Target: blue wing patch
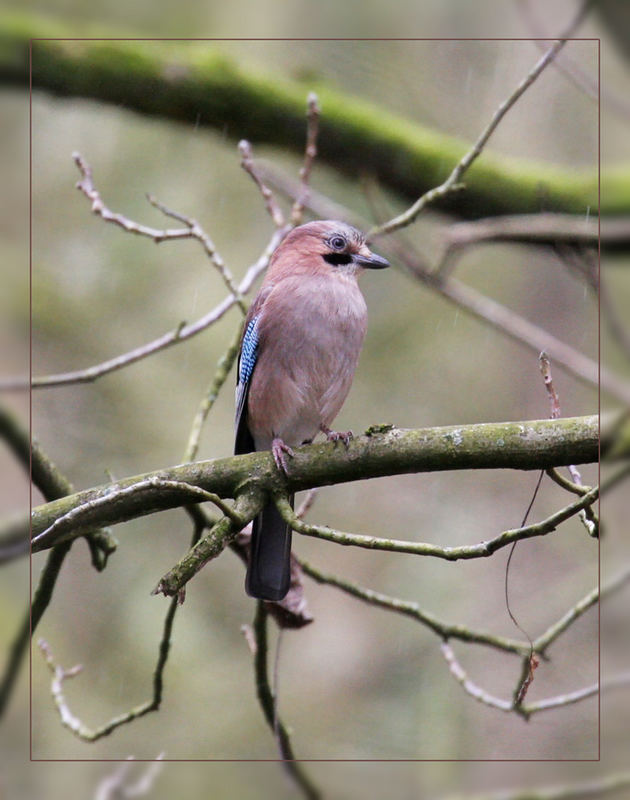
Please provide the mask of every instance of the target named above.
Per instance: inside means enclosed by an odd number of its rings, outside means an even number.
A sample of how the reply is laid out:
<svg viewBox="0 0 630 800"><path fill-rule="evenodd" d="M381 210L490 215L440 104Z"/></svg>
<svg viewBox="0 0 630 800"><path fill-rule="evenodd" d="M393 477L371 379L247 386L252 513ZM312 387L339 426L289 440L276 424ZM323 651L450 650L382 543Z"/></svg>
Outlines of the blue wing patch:
<svg viewBox="0 0 630 800"><path fill-rule="evenodd" d="M258 316L255 316L248 324L243 337L239 365L239 383L244 384L248 383L252 375L257 358L259 341L257 328Z"/></svg>
<svg viewBox="0 0 630 800"><path fill-rule="evenodd" d="M259 341L257 326L259 314L251 319L247 326L243 337L238 367L238 381L236 391L236 414L235 425L236 431L235 454L247 453L255 450L255 444L248 426L246 407L250 381L252 376L258 355Z"/></svg>

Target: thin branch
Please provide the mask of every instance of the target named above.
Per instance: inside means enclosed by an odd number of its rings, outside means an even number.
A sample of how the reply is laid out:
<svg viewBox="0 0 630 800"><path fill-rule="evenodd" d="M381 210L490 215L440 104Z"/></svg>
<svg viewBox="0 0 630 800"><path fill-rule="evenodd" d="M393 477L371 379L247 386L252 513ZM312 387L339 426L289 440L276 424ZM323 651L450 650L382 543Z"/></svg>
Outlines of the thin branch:
<svg viewBox="0 0 630 800"><path fill-rule="evenodd" d="M464 308L473 315L539 354L540 350L546 350L556 363L575 376L592 387L598 387L625 402L630 402L630 388L626 382L577 350L508 308L457 279L428 274L421 268L413 254L408 253L404 262L406 267L421 281L458 306Z"/></svg>
<svg viewBox="0 0 630 800"><path fill-rule="evenodd" d="M170 209L148 193L147 198L150 203L164 214L182 221L190 232L190 237L194 238L199 241L213 264L221 276L225 285L244 315L247 313L247 305L234 282L234 277L216 248L213 242L209 236L195 219L181 214Z"/></svg>
<svg viewBox="0 0 630 800"><path fill-rule="evenodd" d="M165 215L173 218L185 225L184 229L156 229L136 222L119 213L112 212L104 203L98 191L94 186L91 166L77 151L72 156L82 176L76 186L91 202L91 210L106 222L112 223L122 228L127 232L150 238L157 244L165 241L192 238L199 241L212 262L221 275L228 290L236 297L236 301L245 313L246 307L233 281L233 277L218 253L212 241L196 220L170 209L158 201L150 194L146 194L148 202Z"/></svg>
<svg viewBox="0 0 630 800"><path fill-rule="evenodd" d="M451 673L466 692L476 700L486 705L506 712L510 712L514 710L514 706L512 702L501 699L494 696L482 689L470 679L456 658L454 652L448 642L442 641L440 647L443 655L447 663Z"/></svg>
<svg viewBox="0 0 630 800"><path fill-rule="evenodd" d="M165 215L183 223L186 227L182 229L155 229L136 222L119 213L112 212L104 203L98 191L94 186L91 166L77 151L72 156L82 176L76 186L91 202L91 210L105 221L119 226L127 232L150 238L157 244L166 241L193 238L200 242L206 253L221 276L225 285L245 315L247 308L234 282L233 277L208 235L196 220L170 209L158 201L152 195L147 194L148 201Z"/></svg>
<svg viewBox="0 0 630 800"><path fill-rule="evenodd" d="M30 608L28 606L9 649L9 655L0 682L0 718L6 709L22 662L27 651L29 639L37 627L49 603L64 561L71 547L71 542L52 547L38 581ZM5 439L24 468L30 471L31 478L47 500L53 501L73 491L72 484L53 463L34 438L30 441L29 432L19 421L17 417L4 406L0 406L0 434ZM116 542L109 530L101 527L84 532L91 554L93 566L99 571L105 568L108 558L116 549ZM22 533L17 531L2 540L4 548L3 557L9 552L13 554L25 554L29 551L27 530Z"/></svg>
<svg viewBox="0 0 630 800"><path fill-rule="evenodd" d="M295 513L298 519L303 520L312 507L317 497L318 492L318 488L313 488L308 491L301 504Z"/></svg>
<svg viewBox="0 0 630 800"><path fill-rule="evenodd" d="M592 487L574 483L564 476L554 468L546 469L546 474L558 485L570 492L579 496L583 496Z"/></svg>
<svg viewBox="0 0 630 800"><path fill-rule="evenodd" d="M303 795L310 800L319 800L321 793L304 771L300 763L295 758L289 733L284 723L276 714L275 698L269 682L267 663L268 654L267 633L267 611L264 603L259 601L256 605L256 614L252 628L255 677L257 694L264 716L276 739L285 768Z"/></svg>
<svg viewBox="0 0 630 800"><path fill-rule="evenodd" d="M599 495L599 487L596 487L576 501L541 522L505 531L494 538L474 545L465 545L454 547L436 545L431 543L411 542L342 532L329 527L304 523L293 510L285 497L279 496L274 499L277 507L283 518L292 529L301 534L322 539L346 546L354 546L368 549L435 557L451 561L488 557L500 549L516 541L544 535L556 530L557 526L595 501Z"/></svg>
<svg viewBox="0 0 630 800"><path fill-rule="evenodd" d="M161 639L159 644L157 661L153 674L153 691L151 699L123 714L116 716L104 725L96 729L90 729L71 713L64 698L62 686L64 680L77 674L81 668L67 671L55 665L50 647L44 640L40 640L39 645L48 666L53 674L52 693L64 724L76 735L83 740L92 742L109 734L117 728L151 712L159 709L163 694L163 677L170 650L174 621L181 596L174 596L170 603L164 619ZM195 545L203 528L194 527L191 543L191 548ZM38 594L42 585L41 579L33 604L34 610L38 603ZM67 544L58 546L52 550L51 557L62 548L71 546ZM138 788L146 784L142 779L138 783Z"/></svg>
<svg viewBox="0 0 630 800"><path fill-rule="evenodd" d="M308 94L307 107L307 135L304 162L299 174L301 189L301 193L294 203L291 212L291 223L296 226L302 223L304 207L310 189L309 184L310 176L317 153L317 139L318 135L320 110L317 95L312 92Z"/></svg>
<svg viewBox="0 0 630 800"><path fill-rule="evenodd" d="M577 61L573 59L566 53L561 53L554 63L554 67L577 88L596 103L600 102L601 95L602 110L610 110L626 120L630 119L630 107L621 95L611 92L609 88L601 86L597 77L593 77L586 72ZM544 30L534 19L530 3L519 0L517 6L527 22L534 37L532 41L539 50L544 50L545 44L544 39L548 38Z"/></svg>
<svg viewBox="0 0 630 800"><path fill-rule="evenodd" d="M539 357L539 363L545 386L549 398L550 406L550 418L555 419L559 418L560 414L560 402L559 397L555 389L551 373L551 365L547 353L543 351ZM579 517L589 536L596 538L599 536L599 520L592 506L585 506L579 513ZM571 464L566 467L570 474L574 484L580 486L582 482L580 473L575 465Z"/></svg>
<svg viewBox="0 0 630 800"><path fill-rule="evenodd" d="M427 627L444 640L454 639L484 645L521 656L529 654L529 644L516 640L480 631L475 631L463 625L451 625L443 622L424 610L416 603L389 596L371 589L365 588L337 576L324 573L308 563L301 561L303 571L318 583L333 586L350 595L369 604L409 617Z"/></svg>
<svg viewBox="0 0 630 800"><path fill-rule="evenodd" d="M487 142L506 114L553 60L566 43L567 39L582 21L590 4L589 0L581 4L578 13L563 35L553 45L537 63L506 100L502 102L474 145L458 163L449 176L441 185L426 192L407 210L385 224L374 227L369 233L369 237L390 233L412 223L424 208L454 191L462 188L461 181L467 171L483 150Z"/></svg>
<svg viewBox="0 0 630 800"><path fill-rule="evenodd" d="M92 382L106 374L125 367L173 345L178 344L198 334L218 321L237 303L235 295L229 295L209 312L194 323L188 324L182 323L175 329L148 343L109 360L85 369L34 378L32 384L33 389L54 387L63 385ZM271 256L290 228L275 230L263 254L248 270L238 287L241 296L246 295L259 275L267 268ZM29 383L27 378L11 378L0 381L0 390L15 390L28 388Z"/></svg>
<svg viewBox="0 0 630 800"><path fill-rule="evenodd" d="M258 187L264 199L266 209L271 217L273 222L277 229L281 229L285 224L285 218L283 213L276 201L271 190L265 183L253 159L251 144L244 139L239 142L238 147L241 157L241 165L246 172L250 175Z"/></svg>
<svg viewBox="0 0 630 800"><path fill-rule="evenodd" d="M534 650L538 653L543 654L550 645L554 641L573 624L573 622L581 616L598 602L599 596L599 588L597 586L566 612L558 621L553 624L539 637L534 641Z"/></svg>
<svg viewBox="0 0 630 800"><path fill-rule="evenodd" d="M34 549L45 549L53 543L57 544L65 541L64 534L83 524L81 518L98 512L100 508L115 505L127 499L135 499L139 496L144 497L155 492L168 493L180 499L183 504L191 501L200 502L209 501L215 504L230 519L238 524L245 524L238 514L217 495L185 481L172 480L155 475L123 487L113 486L109 492L97 497L88 499L57 518L49 527L31 541Z"/></svg>
<svg viewBox="0 0 630 800"><path fill-rule="evenodd" d="M549 698L523 706L522 711L528 717L535 713L546 710L570 705L598 694L600 690L599 684L595 684L578 690Z"/></svg>
<svg viewBox="0 0 630 800"><path fill-rule="evenodd" d="M553 384L549 357L545 351L541 351L539 358L539 364L544 383L548 396L550 404L550 419L557 419L560 415L560 403L558 395Z"/></svg>
<svg viewBox="0 0 630 800"><path fill-rule="evenodd" d="M82 741L93 742L110 734L119 727L158 709L161 703L163 688L163 674L169 654L173 623L178 604L177 598L173 598L165 618L159 649L158 659L153 676L153 693L151 699L111 719L100 727L92 729L85 725L69 708L63 692L63 684L66 679L74 677L83 669L79 666L66 670L55 664L50 646L43 638L38 643L47 665L52 674L51 691L63 725Z"/></svg>
<svg viewBox="0 0 630 800"><path fill-rule="evenodd" d="M542 655L557 638L563 633L580 617L600 600L604 599L619 590L630 582L630 569L626 569L601 587L596 587L588 593L562 616L559 620L554 623L540 636L534 642L534 651Z"/></svg>

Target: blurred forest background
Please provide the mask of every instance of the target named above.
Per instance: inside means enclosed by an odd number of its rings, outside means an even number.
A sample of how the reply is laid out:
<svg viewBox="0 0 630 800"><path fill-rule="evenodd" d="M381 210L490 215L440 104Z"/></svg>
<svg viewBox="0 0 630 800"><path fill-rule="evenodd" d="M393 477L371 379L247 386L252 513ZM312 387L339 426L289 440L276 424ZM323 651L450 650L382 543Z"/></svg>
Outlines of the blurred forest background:
<svg viewBox="0 0 630 800"><path fill-rule="evenodd" d="M70 154L78 150L92 165L96 185L110 209L159 228L167 221L145 201L145 192L203 223L232 272L240 279L270 238L271 224L252 182L240 167L236 143L248 130L216 130L195 119L186 125L142 115L111 104L33 91L32 104L32 366L34 376L90 366L141 344L205 313L225 296L224 287L196 242L150 243L95 218L75 185L79 176ZM597 697L525 720L476 703L450 676L433 632L309 581L306 592L315 623L283 634L279 665L280 711L292 731L296 755L306 759L419 759L436 763L311 763L306 770L331 798L381 797L425 798L510 787L584 781L626 765L628 692L602 697L601 764L553 763L599 759L600 719ZM380 3L209 3L93 4L56 0L44 8L75 37L102 24L125 36L300 37L449 37L452 41L227 41L176 46L216 49L251 70L303 80L315 80L466 142L473 142L498 106L540 57L531 41L457 41L457 37L552 37L572 18L575 2L403 2L397 10ZM89 746L62 728L49 691L50 676L37 648L23 671L0 733L3 755L0 797L51 799L93 796L100 780L115 768L105 759L274 759L278 755L255 698L251 657L240 627L251 623L255 604L244 594L242 563L227 551L192 581L177 619L162 709ZM353 389L336 425L359 432L378 422L410 427L546 418L549 410L536 355L438 296L394 266L361 279L371 322ZM114 531L120 545L103 574L92 570L84 541L75 543L40 629L62 665L84 664L84 672L66 686L69 703L86 724L95 726L147 699L167 600L149 595L159 578L187 549L191 526L181 512L173 511L123 524ZM239 321L236 308L202 335L90 384L37 391L32 396L33 433L77 489L180 463L197 405ZM454 545L481 541L519 524L536 482L536 474L495 470L396 477L322 489L309 519L344 530ZM415 601L441 619L518 638L504 605L505 549L491 559L452 563L344 548L295 535L294 548L310 562L380 591ZM597 299L551 249L492 244L469 249L457 264L457 277L596 360L600 335L604 362L618 373L628 369L622 350L599 322ZM489 151L571 171L597 173L599 133L597 103L551 66L508 115L488 145ZM28 366L29 286L28 253L28 96L22 89L2 87L2 151L2 375L24 374ZM521 623L535 636L598 583L598 547L574 517L552 536L519 543L512 564L510 598ZM150 797L272 798L291 795L279 764L168 764L154 784ZM532 701L584 687L598 680L598 613L594 608L557 641L530 690ZM492 650L453 644L469 675L495 695L510 697L520 662ZM578 31L580 37L601 37L601 85L614 96L627 96L628 61L600 17L592 14ZM628 668L626 591L603 608L604 674ZM362 183L316 161L312 186L372 221L371 195ZM4 567L0 591L1 641L8 647L25 606L28 566L25 560ZM233 399L231 375L204 428L199 455L204 460L233 452ZM602 578L629 561L623 489L604 502L607 537L602 545ZM629 117L608 107L604 97L601 120L602 168L629 163ZM599 392L554 366L563 417L596 413ZM28 487L20 468L3 449L0 500L8 513L28 504ZM616 308L627 317L630 288L628 254L606 256L603 273ZM428 212L403 235L430 258L438 246L446 215ZM565 51L594 82L598 74L598 42L570 42ZM252 141L256 155L297 176L301 157ZM531 518L542 519L566 503L560 488L546 481ZM405 209L407 202L377 187L378 204L389 215ZM12 394L6 400L26 421L29 397ZM31 733L33 758L85 763L28 763ZM584 483L597 483L597 469L583 468ZM34 581L44 563L41 554L32 561ZM28 2L15 6L41 12L43 4Z"/></svg>

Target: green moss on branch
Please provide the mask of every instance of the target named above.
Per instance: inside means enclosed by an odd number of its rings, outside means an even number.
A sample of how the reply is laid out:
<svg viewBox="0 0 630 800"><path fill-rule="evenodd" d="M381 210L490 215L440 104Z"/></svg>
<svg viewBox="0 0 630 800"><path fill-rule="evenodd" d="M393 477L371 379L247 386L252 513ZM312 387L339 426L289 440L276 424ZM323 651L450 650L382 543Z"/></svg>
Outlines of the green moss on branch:
<svg viewBox="0 0 630 800"><path fill-rule="evenodd" d="M441 183L468 149L469 144L400 117L320 83L295 81L275 74L263 75L226 57L210 44L202 42L182 44L117 40L103 41L111 32L91 29L65 28L33 15L6 15L0 22L0 78L5 84L25 81L30 36L38 38L33 44L33 87L61 95L94 98L133 110L191 124L215 127L234 139L248 138L256 143L274 144L302 153L304 148L305 106L308 91L317 91L323 112L318 147L320 159L354 176L370 170L382 184L411 200ZM453 194L444 204L449 211L467 217L538 212L542 209L581 214L596 211L598 199L596 171L578 172L485 152L466 177L467 191ZM603 176L602 213L627 213L630 209L630 167ZM101 37L101 41L67 41L72 36Z"/></svg>
<svg viewBox="0 0 630 800"><path fill-rule="evenodd" d="M293 492L318 486L399 474L462 469L546 469L553 466L594 462L598 459L598 416L576 418L455 426L407 430L393 428L354 439L347 448L328 442L297 448L290 464L288 479L280 475L269 452L264 452L181 465L154 473L139 476L74 494L36 508L32 516L33 550L37 551L78 536L86 527L113 524L191 502L191 487L198 487L224 498L245 494ZM41 538L36 538L54 524L55 528Z"/></svg>

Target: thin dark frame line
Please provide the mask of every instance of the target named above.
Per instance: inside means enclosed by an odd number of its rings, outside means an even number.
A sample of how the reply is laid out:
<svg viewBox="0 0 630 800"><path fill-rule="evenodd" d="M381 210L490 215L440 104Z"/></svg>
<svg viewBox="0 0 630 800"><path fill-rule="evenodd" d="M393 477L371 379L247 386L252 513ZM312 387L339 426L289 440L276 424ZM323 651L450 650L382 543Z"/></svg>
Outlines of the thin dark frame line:
<svg viewBox="0 0 630 800"><path fill-rule="evenodd" d="M514 759L503 758L499 759L434 758L415 759L409 758L299 758L291 760L276 758L214 758L210 759L196 758L183 759L173 758L164 758L159 760L162 763L315 763L459 763L510 763L514 764L527 763L594 763L599 762L601 758L579 759L538 759L534 758ZM141 758L135 758L131 760L126 758L58 759L30 759L34 763L155 763L157 759Z"/></svg>
<svg viewBox="0 0 630 800"><path fill-rule="evenodd" d="M29 276L28 285L29 307L28 356L29 387L28 398L28 413L29 441L31 445L29 453L29 483L28 492L29 514L33 506L32 455L33 425L32 385L33 369L33 341L32 337L33 323L33 304L32 300L33 282L32 278L33 246L33 221L32 208L33 186L33 148L32 125L33 67L33 39L29 43L29 124L28 147L28 185L29 207L28 246L28 266ZM29 760L33 762L33 693L32 612L33 579L32 542L32 528L29 534L29 653L28 661L29 665Z"/></svg>
<svg viewBox="0 0 630 800"><path fill-rule="evenodd" d="M598 125L598 159L597 163L598 181L598 246L597 250L598 264L598 289L601 283L601 38L597 47L597 103ZM598 446L598 461L597 465L598 483L601 479L601 363L602 359L601 346L601 291L598 291L598 324L597 328L598 334L597 344L598 366L598 385L597 390L599 439ZM597 695L598 721L598 760L601 760L602 716L602 700L601 689L602 667L601 634L601 602L598 602L597 616L598 634L598 684L600 688ZM598 541L598 588L601 593L601 537ZM601 520L601 501L599 507Z"/></svg>
<svg viewBox="0 0 630 800"><path fill-rule="evenodd" d="M554 42L563 37L463 37L453 38L407 37L376 38L368 37L225 37L200 37L196 38L176 37L30 37L29 42L29 338L29 384L32 379L32 192L33 171L32 167L33 123L32 104L33 82L33 43L53 41L66 42L243 42L535 42ZM293 760L300 763L527 763L589 763L601 761L601 691L598 695L598 754L597 758L405 758L302 758ZM598 247L599 269L601 278L601 37L567 37L566 42L597 42L598 80ZM128 758L83 758L63 759L33 758L32 644L29 648L29 754L31 763L128 763ZM284 763L286 759L274 758L163 758L163 763ZM598 405L600 412L600 433L601 426L601 300L599 296L598 353ZM601 684L601 604L598 603L598 679ZM29 434L32 442L32 388L29 388ZM32 551L29 555L29 605L32 597ZM601 586L601 543L598 543L598 585ZM154 763L156 759L134 758L133 763ZM32 507L32 481L29 481L29 507ZM601 462L598 462L598 475L601 471ZM32 471L32 455L28 461Z"/></svg>
<svg viewBox="0 0 630 800"><path fill-rule="evenodd" d="M406 37L377 38L363 37L307 37L299 38L277 37L198 37L194 38L164 37L149 38L137 37L113 37L31 37L30 42L51 41L80 41L97 42L101 41L132 42L295 42L441 42L508 42L512 41L529 42L554 42L563 37L462 37L458 38ZM600 37L568 37L566 41L600 42Z"/></svg>

